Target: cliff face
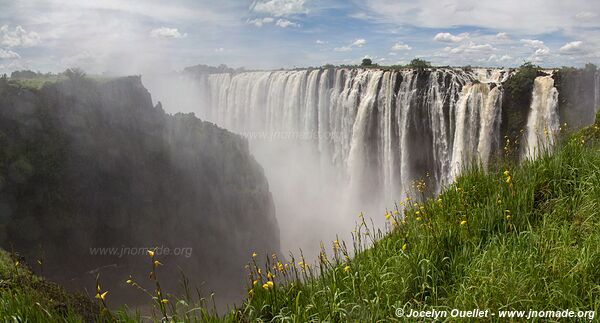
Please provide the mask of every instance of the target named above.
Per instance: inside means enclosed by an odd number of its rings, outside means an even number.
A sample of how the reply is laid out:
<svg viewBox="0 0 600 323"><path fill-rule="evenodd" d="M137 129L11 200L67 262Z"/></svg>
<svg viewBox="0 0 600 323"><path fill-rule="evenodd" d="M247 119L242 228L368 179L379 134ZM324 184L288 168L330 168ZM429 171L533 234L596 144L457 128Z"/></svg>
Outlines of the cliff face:
<svg viewBox="0 0 600 323"><path fill-rule="evenodd" d="M253 251L279 252L279 234L273 201L262 169L250 154L245 139L187 114L166 115L160 105L153 107L150 95L137 76L100 83L87 79L71 80L47 86L38 91L0 83L0 214L0 247L19 252L32 262L42 258L41 272L50 278L75 287L85 286L92 291L96 273L100 272L107 286L119 290L129 274L140 274L144 282L148 269L148 257L133 249L158 246L163 260L162 276L168 288L177 286L178 266L197 284L206 281L205 289L225 293L240 290L244 283L243 268ZM125 289L121 295L129 301L131 296ZM108 248L105 256L96 248Z"/></svg>

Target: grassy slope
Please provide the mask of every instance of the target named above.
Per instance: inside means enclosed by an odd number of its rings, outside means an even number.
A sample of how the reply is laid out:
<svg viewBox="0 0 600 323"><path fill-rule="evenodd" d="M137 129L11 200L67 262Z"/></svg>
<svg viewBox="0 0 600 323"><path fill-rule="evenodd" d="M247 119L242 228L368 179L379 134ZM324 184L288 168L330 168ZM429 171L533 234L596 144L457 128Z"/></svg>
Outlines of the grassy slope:
<svg viewBox="0 0 600 323"><path fill-rule="evenodd" d="M4 321L17 322L80 322L93 320L99 313L97 304L82 295L70 294L64 291L60 286L46 281L32 274L22 262L10 256L0 249L0 316Z"/></svg>
<svg viewBox="0 0 600 323"><path fill-rule="evenodd" d="M477 169L470 170L436 200L429 200L419 205L412 204L405 210L406 220L368 249L354 246L360 251L352 260L346 261L344 245L333 248L338 256L322 261L317 266L324 268L323 275L317 276L297 263L282 270L262 268L260 276L253 267L253 276L258 280L240 314L250 319L303 321L360 321L395 320L394 308L415 309L483 309L552 310L563 309L600 310L600 141L600 123L572 137L554 153L509 169L506 175L503 168L487 173ZM265 284L269 271L276 275L273 288ZM362 225L356 234L364 240L366 227ZM395 212L389 222L402 221ZM301 284L302 276L308 276L307 282ZM233 321L233 314L225 318Z"/></svg>

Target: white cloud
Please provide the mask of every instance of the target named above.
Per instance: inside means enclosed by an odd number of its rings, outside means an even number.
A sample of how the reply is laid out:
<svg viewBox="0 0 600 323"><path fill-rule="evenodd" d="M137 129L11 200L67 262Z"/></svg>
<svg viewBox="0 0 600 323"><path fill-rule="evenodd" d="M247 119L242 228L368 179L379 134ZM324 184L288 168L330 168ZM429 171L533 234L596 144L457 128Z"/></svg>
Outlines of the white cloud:
<svg viewBox="0 0 600 323"><path fill-rule="evenodd" d="M463 33L458 35L454 35L450 33L445 32L443 33L439 33L435 35L433 39L436 41L443 42L454 42L454 43L463 41L469 37L469 33Z"/></svg>
<svg viewBox="0 0 600 323"><path fill-rule="evenodd" d="M575 41L567 43L559 49L560 52L566 54L571 54L578 53L582 51L583 51L583 42L581 41Z"/></svg>
<svg viewBox="0 0 600 323"><path fill-rule="evenodd" d="M366 44L366 40L361 38L362 39L356 39L354 42L347 46L339 47L334 49L335 51L344 52L350 51L354 48L358 48L362 47Z"/></svg>
<svg viewBox="0 0 600 323"><path fill-rule="evenodd" d="M19 59L20 57L21 56L17 53L13 51L0 48L0 59Z"/></svg>
<svg viewBox="0 0 600 323"><path fill-rule="evenodd" d="M308 9L305 8L305 0L270 0L266 1L256 1L252 4L251 9L256 12L264 14L272 15L277 17L308 13Z"/></svg>
<svg viewBox="0 0 600 323"><path fill-rule="evenodd" d="M580 12L575 15L575 18L578 20L584 21L591 20L598 17L598 14L596 13L591 12L587 11L588 12Z"/></svg>
<svg viewBox="0 0 600 323"><path fill-rule="evenodd" d="M4 46L11 47L32 47L40 44L41 40L40 35L34 31L28 32L20 25L16 26L14 30L10 30L10 28L6 25L0 27L0 44Z"/></svg>
<svg viewBox="0 0 600 323"><path fill-rule="evenodd" d="M496 38L499 39L505 40L510 38L508 34L505 32L500 32L496 34Z"/></svg>
<svg viewBox="0 0 600 323"><path fill-rule="evenodd" d="M290 21L286 19L278 19L276 23L276 25L282 28L293 27L300 27L300 25L294 22Z"/></svg>
<svg viewBox="0 0 600 323"><path fill-rule="evenodd" d="M176 39L183 38L187 37L187 33L181 34L177 28L161 27L151 30L150 35L151 37L156 38L171 38Z"/></svg>
<svg viewBox="0 0 600 323"><path fill-rule="evenodd" d="M391 49L393 51L401 51L410 50L413 48L406 44L403 43L403 42L399 42L395 44L394 44Z"/></svg>
<svg viewBox="0 0 600 323"><path fill-rule="evenodd" d="M488 58L488 62L504 62L511 61L513 58L511 56L507 55L497 56L499 55L493 54Z"/></svg>
<svg viewBox="0 0 600 323"><path fill-rule="evenodd" d="M521 39L520 41L525 44L525 46L536 50L532 54L528 59L535 63L539 63L544 61L546 57L550 55L550 51L549 47L547 47L543 41L534 39Z"/></svg>
<svg viewBox="0 0 600 323"><path fill-rule="evenodd" d="M364 46L366 44L366 40L364 39L358 39L354 41L351 45L351 46L360 47Z"/></svg>
<svg viewBox="0 0 600 323"><path fill-rule="evenodd" d="M494 51L495 49L492 45L488 44L477 44L471 41L472 42L464 43L456 47L448 47L444 48L444 52L445 51L452 54L471 53L487 52Z"/></svg>
<svg viewBox="0 0 600 323"><path fill-rule="evenodd" d="M264 25L274 22L274 18L270 17L266 17L264 18L258 18L250 20L247 21L248 24L250 24L254 25L258 27L262 27Z"/></svg>
<svg viewBox="0 0 600 323"><path fill-rule="evenodd" d="M320 40L316 40L316 42L317 44L322 45L326 43L325 41Z"/></svg>
<svg viewBox="0 0 600 323"><path fill-rule="evenodd" d="M490 30L500 30L516 34L540 34L581 27L581 21L575 17L580 13L600 13L600 1L584 0L571 0L567 2L563 0L531 0L527 1L519 0L488 1L474 0L416 0L410 1L388 0L361 0L369 10L369 15L378 17L378 22L442 29L465 25ZM600 27L600 19L588 19L586 27ZM592 14L584 14L585 18Z"/></svg>
<svg viewBox="0 0 600 323"><path fill-rule="evenodd" d="M534 48L541 48L546 47L543 41L539 40L531 39L521 39L520 41L526 45L526 46Z"/></svg>

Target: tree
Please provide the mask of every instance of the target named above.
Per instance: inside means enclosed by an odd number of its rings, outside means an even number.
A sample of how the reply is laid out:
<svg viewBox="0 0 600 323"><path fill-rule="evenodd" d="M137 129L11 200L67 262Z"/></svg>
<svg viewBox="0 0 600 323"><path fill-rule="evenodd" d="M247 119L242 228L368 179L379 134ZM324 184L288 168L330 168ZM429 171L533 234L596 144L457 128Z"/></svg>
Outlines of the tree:
<svg viewBox="0 0 600 323"><path fill-rule="evenodd" d="M423 69L431 67L431 63L425 60L418 58L416 58L412 60L411 61L409 65L409 66L416 69Z"/></svg>
<svg viewBox="0 0 600 323"><path fill-rule="evenodd" d="M65 71L64 74L66 76L71 80L74 81L83 80L81 79L85 78L86 74L82 69L75 67L77 68L70 68Z"/></svg>
<svg viewBox="0 0 600 323"><path fill-rule="evenodd" d="M364 58L362 61L361 66L372 66L373 64L372 65L372 60L369 58Z"/></svg>

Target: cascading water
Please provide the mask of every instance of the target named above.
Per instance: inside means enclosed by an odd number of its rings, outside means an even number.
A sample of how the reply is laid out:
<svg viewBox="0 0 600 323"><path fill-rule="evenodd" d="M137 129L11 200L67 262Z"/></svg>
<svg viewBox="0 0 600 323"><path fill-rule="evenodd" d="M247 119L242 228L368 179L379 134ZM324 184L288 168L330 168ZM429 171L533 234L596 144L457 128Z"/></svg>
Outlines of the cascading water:
<svg viewBox="0 0 600 323"><path fill-rule="evenodd" d="M555 141L555 137L558 132L560 124L558 113L558 91L554 86L554 80L551 75L537 77L534 82L532 97L526 132L525 134L526 138L524 156L531 159L535 158L543 152L553 146Z"/></svg>
<svg viewBox="0 0 600 323"><path fill-rule="evenodd" d="M402 70L355 69L313 69L309 70L265 71L195 76L196 86L203 99L196 112L199 117L247 137L254 155L265 169L274 197L281 226L282 246L284 250L302 246L306 250L319 250L319 239L333 238L336 233L351 232L356 214L364 210L382 223L383 216L376 216L407 195L420 195L413 184L418 180L425 183L425 194L436 194L473 161L487 167L491 157L500 152L502 112L504 93L503 83L512 75L508 70L464 69ZM556 126L557 102L552 76L536 78L528 127L534 139L529 141L531 146L551 144L553 139L535 137L535 130L541 127L553 132ZM315 234L306 234L303 230L321 231Z"/></svg>

